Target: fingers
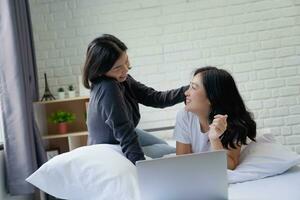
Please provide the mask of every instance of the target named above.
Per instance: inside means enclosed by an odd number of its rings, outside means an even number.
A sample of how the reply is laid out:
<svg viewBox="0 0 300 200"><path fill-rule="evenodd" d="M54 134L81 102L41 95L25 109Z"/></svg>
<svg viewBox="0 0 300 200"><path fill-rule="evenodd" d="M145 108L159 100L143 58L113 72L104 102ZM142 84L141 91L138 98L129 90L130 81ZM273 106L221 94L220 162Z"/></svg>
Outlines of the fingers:
<svg viewBox="0 0 300 200"><path fill-rule="evenodd" d="M220 124L226 126L227 126L227 119L225 118L216 118L218 119L214 119L212 123Z"/></svg>
<svg viewBox="0 0 300 200"><path fill-rule="evenodd" d="M214 120L212 121L218 120L222 120L224 124L225 123L227 127L227 121L228 115L227 114L225 115L221 115L219 114L214 116Z"/></svg>
<svg viewBox="0 0 300 200"><path fill-rule="evenodd" d="M225 124L216 123L212 123L211 126L215 128L218 132L223 133L225 132L226 128L227 128Z"/></svg>
<svg viewBox="0 0 300 200"><path fill-rule="evenodd" d="M224 115L218 114L214 116L215 120L217 118L226 118L227 120L228 115L226 114Z"/></svg>
<svg viewBox="0 0 300 200"><path fill-rule="evenodd" d="M216 130L217 133L221 135L221 134L225 132L226 129L219 127L213 124L212 123L209 127Z"/></svg>
<svg viewBox="0 0 300 200"><path fill-rule="evenodd" d="M214 118L214 119L211 125L215 128L217 132L222 133L224 133L226 131L227 127L227 119L228 115L216 115Z"/></svg>
<svg viewBox="0 0 300 200"><path fill-rule="evenodd" d="M226 128L227 124L222 122L214 121L213 121L212 125L217 126L215 127L222 128L222 127Z"/></svg>

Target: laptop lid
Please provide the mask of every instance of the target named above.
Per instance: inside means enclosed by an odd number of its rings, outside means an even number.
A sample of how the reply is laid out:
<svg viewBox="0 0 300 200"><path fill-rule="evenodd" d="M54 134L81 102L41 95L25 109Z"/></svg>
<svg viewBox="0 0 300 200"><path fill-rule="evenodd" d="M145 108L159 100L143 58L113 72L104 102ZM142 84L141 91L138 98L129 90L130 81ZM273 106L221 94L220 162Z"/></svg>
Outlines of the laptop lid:
<svg viewBox="0 0 300 200"><path fill-rule="evenodd" d="M155 159L151 160L139 161L136 163L141 194L141 199L146 200L219 200L228 198L227 164L226 152L224 151L216 151L212 152L208 152L182 155L172 157Z"/></svg>

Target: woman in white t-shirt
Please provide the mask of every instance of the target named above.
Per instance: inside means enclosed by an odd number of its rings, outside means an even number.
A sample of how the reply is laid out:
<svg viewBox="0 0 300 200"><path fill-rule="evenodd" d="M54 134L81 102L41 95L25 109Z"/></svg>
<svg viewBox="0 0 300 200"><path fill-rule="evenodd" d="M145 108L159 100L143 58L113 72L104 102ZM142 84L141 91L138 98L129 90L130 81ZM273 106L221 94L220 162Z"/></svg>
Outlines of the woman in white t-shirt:
<svg viewBox="0 0 300 200"><path fill-rule="evenodd" d="M204 67L196 70L189 88L185 93L186 97L186 104L185 109L178 112L176 122L174 133L176 141L176 155L225 149L227 151L227 165L228 169L235 169L239 162L241 146L247 144L247 137L255 142L256 132L256 124L251 113L247 111L241 96L236 86L234 79L227 71L213 67Z"/></svg>

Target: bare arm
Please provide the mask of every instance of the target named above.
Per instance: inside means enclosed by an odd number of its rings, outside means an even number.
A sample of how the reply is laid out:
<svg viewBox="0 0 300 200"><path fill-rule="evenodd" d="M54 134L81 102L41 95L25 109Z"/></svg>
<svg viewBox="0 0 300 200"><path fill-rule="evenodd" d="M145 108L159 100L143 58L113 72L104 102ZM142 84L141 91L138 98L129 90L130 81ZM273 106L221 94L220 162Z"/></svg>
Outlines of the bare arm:
<svg viewBox="0 0 300 200"><path fill-rule="evenodd" d="M235 149L231 148L228 150L227 151L227 168L233 170L234 170L239 163L240 149L242 148L238 147ZM191 144L185 144L177 141L176 144L176 155L179 155L192 153L192 151ZM213 150L224 150L224 149L220 140L219 139L215 141L210 141L212 149Z"/></svg>
<svg viewBox="0 0 300 200"><path fill-rule="evenodd" d="M224 149L222 144L219 138L214 140L210 140L210 145L211 143L212 150L226 150L227 152L227 168L233 170L236 168L239 163L239 160L241 147L237 146L236 145L236 149L231 148L227 149Z"/></svg>
<svg viewBox="0 0 300 200"><path fill-rule="evenodd" d="M185 144L177 141L176 144L176 155L187 154L192 153L192 151L191 144Z"/></svg>
<svg viewBox="0 0 300 200"><path fill-rule="evenodd" d="M234 170L239 163L239 160L241 148L239 146L235 145L236 149L233 148L225 149L219 138L225 131L227 127L227 115L216 115L211 125L210 126L209 135L210 143L213 151L214 150L226 150L227 152L227 168L233 170Z"/></svg>

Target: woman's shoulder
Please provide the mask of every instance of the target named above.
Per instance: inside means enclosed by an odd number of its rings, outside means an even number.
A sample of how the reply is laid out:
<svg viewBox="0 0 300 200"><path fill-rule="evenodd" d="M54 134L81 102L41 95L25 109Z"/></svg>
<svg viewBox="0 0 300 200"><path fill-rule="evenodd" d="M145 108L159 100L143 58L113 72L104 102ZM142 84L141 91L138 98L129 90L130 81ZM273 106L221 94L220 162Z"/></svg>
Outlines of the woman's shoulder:
<svg viewBox="0 0 300 200"><path fill-rule="evenodd" d="M193 121L196 117L197 119L197 117L194 113L186 111L183 107L182 109L179 110L177 114L177 120L179 120L189 122Z"/></svg>
<svg viewBox="0 0 300 200"><path fill-rule="evenodd" d="M106 77L101 77L94 85L93 83L92 90L105 90L113 88L119 87L118 85L118 81L112 78Z"/></svg>
<svg viewBox="0 0 300 200"><path fill-rule="evenodd" d="M140 83L134 79L130 74L128 74L126 79L123 83L126 87L126 85L131 88L136 88L136 86Z"/></svg>
<svg viewBox="0 0 300 200"><path fill-rule="evenodd" d="M94 85L93 86L91 90L91 96L95 96L103 98L107 98L116 96L120 96L121 88L118 82L115 80L111 78L103 78Z"/></svg>

